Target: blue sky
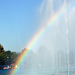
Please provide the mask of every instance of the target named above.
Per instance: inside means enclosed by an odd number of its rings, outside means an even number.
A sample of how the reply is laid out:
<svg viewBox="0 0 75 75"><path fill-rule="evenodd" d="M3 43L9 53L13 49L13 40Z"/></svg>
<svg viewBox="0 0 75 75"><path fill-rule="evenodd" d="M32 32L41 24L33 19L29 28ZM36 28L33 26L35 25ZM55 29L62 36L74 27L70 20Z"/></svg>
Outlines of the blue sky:
<svg viewBox="0 0 75 75"><path fill-rule="evenodd" d="M38 24L36 24L37 19L37 15L36 15L38 7L41 3L43 1L39 0L40 1L36 0L37 1L33 0L3 0L1 1L0 2L0 43L4 46L5 50L9 50L16 51L16 50L18 51L24 48L24 47L29 41L36 31L38 29L36 29L38 26Z"/></svg>
<svg viewBox="0 0 75 75"><path fill-rule="evenodd" d="M61 6L64 0L57 0L59 1L55 0L2 0L0 2L0 43L4 46L5 50L9 50L19 52L25 47L26 47L26 46L30 40L36 33L36 32L41 28L39 27L44 25L46 20L48 20L48 19L51 15L53 10L54 11L58 11L56 10L60 7L58 6ZM67 0L70 1L72 0ZM51 2L53 1L53 3ZM74 5L75 7L75 4Z"/></svg>

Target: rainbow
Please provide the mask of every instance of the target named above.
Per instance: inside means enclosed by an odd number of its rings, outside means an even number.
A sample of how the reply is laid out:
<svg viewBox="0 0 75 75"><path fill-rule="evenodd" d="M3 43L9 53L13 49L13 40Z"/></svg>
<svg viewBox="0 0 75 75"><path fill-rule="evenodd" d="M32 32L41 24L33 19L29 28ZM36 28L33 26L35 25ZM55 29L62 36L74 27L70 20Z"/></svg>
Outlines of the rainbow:
<svg viewBox="0 0 75 75"><path fill-rule="evenodd" d="M21 54L18 58L17 62L16 63L19 67L26 58L30 52L31 51L30 48L33 48L37 41L38 42L40 38L41 36L42 38L42 36L47 29L52 25L54 24L57 19L63 15L66 10L67 8L67 10L71 8L70 2L69 5L68 4L66 8L65 4L66 6L65 2L58 11L52 15L52 18L51 16L46 25L46 26L40 28L40 29L34 36L31 40L26 47L30 49L26 49L23 53L24 54ZM12 75L16 75L17 71L18 73L18 68L16 68L9 74Z"/></svg>

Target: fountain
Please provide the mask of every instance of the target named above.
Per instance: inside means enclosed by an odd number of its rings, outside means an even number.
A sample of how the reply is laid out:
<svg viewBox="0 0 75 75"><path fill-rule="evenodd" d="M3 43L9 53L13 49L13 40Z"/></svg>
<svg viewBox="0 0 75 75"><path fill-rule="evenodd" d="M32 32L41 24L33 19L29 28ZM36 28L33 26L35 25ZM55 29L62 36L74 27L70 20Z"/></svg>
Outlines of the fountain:
<svg viewBox="0 0 75 75"><path fill-rule="evenodd" d="M42 37L37 44L32 50L27 58L27 59L23 64L24 68L28 71L22 71L22 73L26 73L26 75L73 75L70 72L70 65L73 65L71 64L70 63L71 60L69 59L70 57L70 51L69 46L70 48L69 42L69 38L70 34L69 36L68 16L67 13L68 15L68 11L67 9L60 15L62 16L57 17L57 20L52 23L50 27L46 29L45 28L45 32ZM45 7L44 11L45 10L47 11L43 13L42 23L43 25L40 25L43 26L44 24L44 27L46 23L49 18L52 15L59 9L57 8L60 7L61 6L62 0L60 0L59 4L60 2L59 6L56 8L54 10L54 4L55 0L50 1L46 0L48 1L44 1L43 6ZM65 8L67 8L67 1L65 0L63 1ZM51 2L51 8L49 7L50 5L50 3L48 3ZM45 24L43 23L45 20ZM47 15L47 16L45 16L43 15ZM45 3L46 2L46 5ZM43 11L43 8L42 9ZM49 17L48 15L49 14Z"/></svg>
<svg viewBox="0 0 75 75"><path fill-rule="evenodd" d="M66 36L67 48L67 68L68 74L66 75L69 75L69 32L68 23L67 10L67 8L65 13L66 15L65 14L66 24ZM64 0L65 6L66 7L67 7L66 0Z"/></svg>

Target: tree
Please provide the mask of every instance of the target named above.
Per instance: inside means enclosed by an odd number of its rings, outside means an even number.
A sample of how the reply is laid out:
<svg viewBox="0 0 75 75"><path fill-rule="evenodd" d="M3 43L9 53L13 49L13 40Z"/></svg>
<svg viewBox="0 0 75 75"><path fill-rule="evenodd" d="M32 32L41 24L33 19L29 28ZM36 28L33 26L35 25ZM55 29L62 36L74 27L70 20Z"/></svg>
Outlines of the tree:
<svg viewBox="0 0 75 75"><path fill-rule="evenodd" d="M9 51L11 50L5 51L3 46L0 44L0 65L10 65L16 62L17 58L18 57L20 53L13 52Z"/></svg>
<svg viewBox="0 0 75 75"><path fill-rule="evenodd" d="M0 53L4 52L3 53L5 52L3 47L0 43Z"/></svg>
<svg viewBox="0 0 75 75"><path fill-rule="evenodd" d="M4 65L5 63L4 58L4 54L2 53L0 53L0 65Z"/></svg>
<svg viewBox="0 0 75 75"><path fill-rule="evenodd" d="M8 65L16 62L18 55L16 52L12 52L9 50L5 52L5 64Z"/></svg>

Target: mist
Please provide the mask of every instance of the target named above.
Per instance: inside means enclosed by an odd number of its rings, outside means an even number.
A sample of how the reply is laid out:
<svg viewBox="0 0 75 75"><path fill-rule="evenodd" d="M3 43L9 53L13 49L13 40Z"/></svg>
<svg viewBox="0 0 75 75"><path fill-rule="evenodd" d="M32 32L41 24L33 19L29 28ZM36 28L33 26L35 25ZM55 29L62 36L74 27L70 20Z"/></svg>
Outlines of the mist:
<svg viewBox="0 0 75 75"><path fill-rule="evenodd" d="M67 10L59 17L57 19L49 28L45 30L45 32L39 40L37 44L35 45L27 59L26 62L25 66L31 68L34 72L34 68L37 69L39 68L43 70L43 68L46 72L46 70L49 71L49 70L53 72L53 71L57 72L56 71L58 72L60 70L64 70L62 69L67 70L65 69L66 67L68 72L70 68L69 67L75 66L75 50L74 52L75 46L74 47L75 43L75 34L74 36L75 28L74 30L75 26L75 14L74 16L75 12L75 8L73 5L70 9L70 10L65 9ZM57 0L42 0L42 2L38 11L40 12L38 13L40 17L41 18L39 22L40 26L39 28L45 26L50 18L51 18L52 15L56 13L63 4L64 3L66 4L66 8L67 6L70 1L70 0L68 1L58 0L58 3ZM61 72L60 74L62 75ZM71 6L71 3L70 4Z"/></svg>

